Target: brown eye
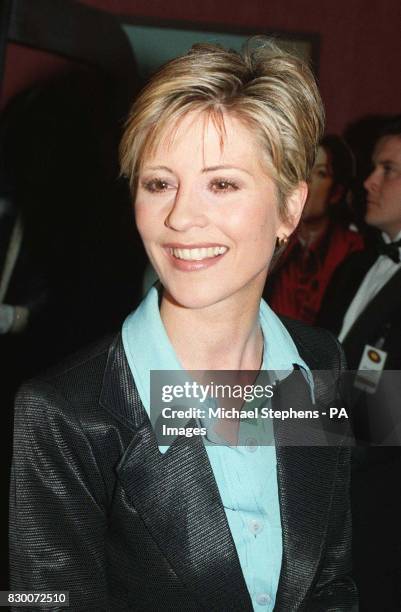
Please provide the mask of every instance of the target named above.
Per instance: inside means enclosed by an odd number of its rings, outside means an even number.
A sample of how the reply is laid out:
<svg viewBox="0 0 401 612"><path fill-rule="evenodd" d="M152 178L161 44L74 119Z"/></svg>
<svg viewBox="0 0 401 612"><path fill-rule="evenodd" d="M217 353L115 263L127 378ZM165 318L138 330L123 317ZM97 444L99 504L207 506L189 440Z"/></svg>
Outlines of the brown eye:
<svg viewBox="0 0 401 612"><path fill-rule="evenodd" d="M383 173L385 177L389 176L391 173L393 169L393 167L389 165L383 165Z"/></svg>
<svg viewBox="0 0 401 612"><path fill-rule="evenodd" d="M163 192L167 190L171 187L168 182L165 181L161 179L151 179L153 180L145 181L143 184L143 188L148 191L152 193L158 193Z"/></svg>
<svg viewBox="0 0 401 612"><path fill-rule="evenodd" d="M236 191L239 187L232 181L227 180L223 179L215 180L210 184L210 188L212 191L217 193L222 192Z"/></svg>

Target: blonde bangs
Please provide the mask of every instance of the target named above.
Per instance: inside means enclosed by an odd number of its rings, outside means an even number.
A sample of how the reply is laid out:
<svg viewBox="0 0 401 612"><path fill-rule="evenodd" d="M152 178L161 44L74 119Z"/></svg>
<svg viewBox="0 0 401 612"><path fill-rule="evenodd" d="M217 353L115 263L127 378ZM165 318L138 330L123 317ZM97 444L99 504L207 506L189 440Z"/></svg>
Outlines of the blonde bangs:
<svg viewBox="0 0 401 612"><path fill-rule="evenodd" d="M319 141L323 133L324 119L324 109L313 74L303 61L284 51L268 39L258 39L258 45L254 48L252 39L242 54L211 44L195 45L188 53L169 62L159 70L135 101L126 124L120 147L121 173L128 178L134 196L136 188L138 173L144 159L154 154L162 139L167 138L169 142L173 141L181 120L190 112L204 113L206 122L211 120L219 133L222 147L225 139L224 114L233 115L250 128L261 147L261 158L269 175L276 183L281 215L285 218L285 203L291 191L302 181L308 180L314 161Z"/></svg>

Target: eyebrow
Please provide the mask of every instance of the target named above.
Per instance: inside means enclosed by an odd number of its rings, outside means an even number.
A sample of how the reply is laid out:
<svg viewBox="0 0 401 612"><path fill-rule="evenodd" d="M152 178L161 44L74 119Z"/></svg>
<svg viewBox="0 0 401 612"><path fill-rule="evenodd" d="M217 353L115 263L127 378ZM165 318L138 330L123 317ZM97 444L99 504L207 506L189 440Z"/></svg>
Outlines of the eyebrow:
<svg viewBox="0 0 401 612"><path fill-rule="evenodd" d="M206 167L202 169L202 173L204 173L222 170L239 170L248 174L252 176L250 172L247 170L243 168L237 166L225 165L218 165L216 166Z"/></svg>
<svg viewBox="0 0 401 612"><path fill-rule="evenodd" d="M173 170L166 166L165 166L159 165L161 166L150 166L146 167L145 165L144 170L146 171L153 170L151 171L158 170L163 170L173 174Z"/></svg>
<svg viewBox="0 0 401 612"><path fill-rule="evenodd" d="M386 159L382 160L377 160L377 165L387 165L396 166L398 165L396 161L389 159Z"/></svg>
<svg viewBox="0 0 401 612"><path fill-rule="evenodd" d="M392 169L397 170L401 169L401 164L398 162L394 160L388 159L383 159L377 160L373 159L373 167L376 168L380 167L381 168L387 167Z"/></svg>
<svg viewBox="0 0 401 612"><path fill-rule="evenodd" d="M202 169L202 173L204 173L222 170L239 170L248 174L252 176L250 172L243 168L235 166L227 165L218 165L214 166L206 167ZM172 174L174 174L173 170L166 166L161 165L159 166L152 166L144 167L143 171L150 171L161 170L166 171Z"/></svg>

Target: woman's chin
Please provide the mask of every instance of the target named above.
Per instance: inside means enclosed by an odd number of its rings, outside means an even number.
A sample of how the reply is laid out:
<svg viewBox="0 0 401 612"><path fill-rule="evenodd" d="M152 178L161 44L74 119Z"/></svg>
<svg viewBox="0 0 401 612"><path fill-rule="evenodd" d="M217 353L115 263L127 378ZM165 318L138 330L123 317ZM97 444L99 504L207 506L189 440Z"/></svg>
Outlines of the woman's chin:
<svg viewBox="0 0 401 612"><path fill-rule="evenodd" d="M203 290L198 287L194 289L178 290L173 288L169 289L164 288L163 297L169 304L179 308L198 310L204 309L225 301L229 296L220 291L213 292L210 287Z"/></svg>

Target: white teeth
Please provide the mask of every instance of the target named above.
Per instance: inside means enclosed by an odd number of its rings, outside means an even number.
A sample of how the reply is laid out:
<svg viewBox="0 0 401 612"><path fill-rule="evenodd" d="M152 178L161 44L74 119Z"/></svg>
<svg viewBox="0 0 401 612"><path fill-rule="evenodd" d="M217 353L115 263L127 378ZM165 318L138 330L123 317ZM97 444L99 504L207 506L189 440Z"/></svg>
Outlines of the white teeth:
<svg viewBox="0 0 401 612"><path fill-rule="evenodd" d="M198 261L209 258L215 257L223 254L227 251L227 247L221 246L216 247L207 247L188 249L189 248L181 249L173 248L169 249L171 254L175 257L179 259L193 261Z"/></svg>

